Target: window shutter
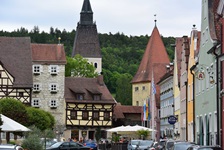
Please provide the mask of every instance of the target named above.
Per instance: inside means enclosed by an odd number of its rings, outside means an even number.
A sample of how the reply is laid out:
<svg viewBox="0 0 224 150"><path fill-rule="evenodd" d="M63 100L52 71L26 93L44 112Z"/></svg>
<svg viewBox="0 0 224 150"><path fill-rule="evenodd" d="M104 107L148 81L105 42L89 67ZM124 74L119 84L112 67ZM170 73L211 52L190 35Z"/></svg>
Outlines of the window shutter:
<svg viewBox="0 0 224 150"><path fill-rule="evenodd" d="M43 72L43 67L44 66L40 65L40 72Z"/></svg>
<svg viewBox="0 0 224 150"><path fill-rule="evenodd" d="M51 65L49 65L48 68L48 72L51 73Z"/></svg>

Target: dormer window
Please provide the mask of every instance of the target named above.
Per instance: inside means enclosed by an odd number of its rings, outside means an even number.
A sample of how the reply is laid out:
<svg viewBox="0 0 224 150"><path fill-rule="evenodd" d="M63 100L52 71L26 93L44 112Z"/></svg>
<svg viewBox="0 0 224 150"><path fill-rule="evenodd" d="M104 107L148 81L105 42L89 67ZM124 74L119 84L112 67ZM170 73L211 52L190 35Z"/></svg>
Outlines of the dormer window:
<svg viewBox="0 0 224 150"><path fill-rule="evenodd" d="M82 94L76 94L76 99L79 100L83 100L84 99L84 95Z"/></svg>
<svg viewBox="0 0 224 150"><path fill-rule="evenodd" d="M50 65L49 67L49 71L51 75L55 75L58 74L58 66L56 65Z"/></svg>
<svg viewBox="0 0 224 150"><path fill-rule="evenodd" d="M37 75L40 74L41 70L41 65L33 65L33 73Z"/></svg>
<svg viewBox="0 0 224 150"><path fill-rule="evenodd" d="M24 95L24 93L23 92L19 92L19 97L23 97Z"/></svg>
<svg viewBox="0 0 224 150"><path fill-rule="evenodd" d="M96 94L97 95L93 95L93 100L100 100L101 99L100 95Z"/></svg>

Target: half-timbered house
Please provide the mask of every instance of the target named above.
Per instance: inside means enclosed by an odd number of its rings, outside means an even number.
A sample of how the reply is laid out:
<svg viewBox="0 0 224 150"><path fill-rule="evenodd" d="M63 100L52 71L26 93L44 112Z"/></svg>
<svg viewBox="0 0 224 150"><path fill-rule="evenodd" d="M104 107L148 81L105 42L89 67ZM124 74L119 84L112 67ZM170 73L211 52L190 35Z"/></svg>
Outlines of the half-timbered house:
<svg viewBox="0 0 224 150"><path fill-rule="evenodd" d="M114 99L104 83L102 74L96 78L69 77L65 77L65 91L66 113L66 123L67 133L72 137L89 139L95 139L96 134L100 134L106 136L106 130L113 126L112 125L113 111L115 103L116 103Z"/></svg>
<svg viewBox="0 0 224 150"><path fill-rule="evenodd" d="M25 104L30 105L31 96L32 94L32 67L31 54L30 41L31 41L29 37L0 37L0 99L8 97L16 99L20 101Z"/></svg>

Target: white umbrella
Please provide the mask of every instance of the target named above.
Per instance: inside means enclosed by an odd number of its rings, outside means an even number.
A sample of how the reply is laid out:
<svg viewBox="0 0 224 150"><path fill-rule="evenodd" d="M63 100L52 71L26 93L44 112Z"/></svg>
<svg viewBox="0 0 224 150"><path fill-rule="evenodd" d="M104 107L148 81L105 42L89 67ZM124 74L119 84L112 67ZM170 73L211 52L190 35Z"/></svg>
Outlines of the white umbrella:
<svg viewBox="0 0 224 150"><path fill-rule="evenodd" d="M1 114L0 115L3 122L3 125L0 126L1 130L5 132L18 132L27 131L31 131L31 130L19 123Z"/></svg>
<svg viewBox="0 0 224 150"><path fill-rule="evenodd" d="M114 132L123 131L125 127L125 126L122 125L122 126L117 127L106 130L109 132Z"/></svg>
<svg viewBox="0 0 224 150"><path fill-rule="evenodd" d="M157 131L150 128L145 127L138 125L134 125L136 126L131 126L131 129L129 130L133 131L144 130L153 131Z"/></svg>

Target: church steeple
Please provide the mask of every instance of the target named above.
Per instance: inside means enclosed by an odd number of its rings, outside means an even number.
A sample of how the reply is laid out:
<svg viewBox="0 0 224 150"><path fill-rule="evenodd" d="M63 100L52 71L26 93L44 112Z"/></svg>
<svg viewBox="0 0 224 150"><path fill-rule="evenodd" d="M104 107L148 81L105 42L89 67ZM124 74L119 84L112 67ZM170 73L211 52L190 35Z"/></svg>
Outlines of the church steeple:
<svg viewBox="0 0 224 150"><path fill-rule="evenodd" d="M83 24L88 25L93 24L93 13L90 2L89 0L84 0L82 8L80 15L80 24Z"/></svg>

